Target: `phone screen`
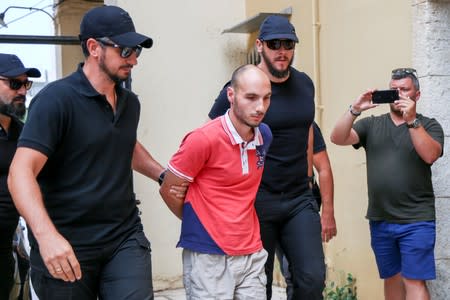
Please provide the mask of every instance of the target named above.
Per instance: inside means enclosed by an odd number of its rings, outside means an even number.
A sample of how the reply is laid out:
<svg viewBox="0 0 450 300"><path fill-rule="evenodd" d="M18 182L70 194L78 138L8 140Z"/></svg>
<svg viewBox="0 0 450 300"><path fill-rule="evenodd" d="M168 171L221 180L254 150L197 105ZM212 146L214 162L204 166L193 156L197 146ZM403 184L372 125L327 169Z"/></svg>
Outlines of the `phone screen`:
<svg viewBox="0 0 450 300"><path fill-rule="evenodd" d="M393 103L394 101L399 99L399 97L398 90L390 89L392 90L382 90L376 91L372 93L372 103L378 103L376 104L385 103Z"/></svg>

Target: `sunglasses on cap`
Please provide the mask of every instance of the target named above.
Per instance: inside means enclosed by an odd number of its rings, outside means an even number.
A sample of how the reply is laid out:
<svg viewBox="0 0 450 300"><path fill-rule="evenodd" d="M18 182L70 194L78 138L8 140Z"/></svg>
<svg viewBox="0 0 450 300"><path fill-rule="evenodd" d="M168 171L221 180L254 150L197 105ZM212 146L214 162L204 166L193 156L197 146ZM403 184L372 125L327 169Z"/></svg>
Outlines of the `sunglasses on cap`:
<svg viewBox="0 0 450 300"><path fill-rule="evenodd" d="M272 50L279 50L282 45L284 49L287 50L292 50L295 46L295 41L291 40L287 40L273 39L274 40L269 40L265 41L268 48Z"/></svg>
<svg viewBox="0 0 450 300"><path fill-rule="evenodd" d="M0 80L4 81L8 81L10 89L14 90L18 90L22 88L23 85L27 91L28 90L32 87L33 81L31 81L27 80L23 81L16 79L4 78L0 78Z"/></svg>
<svg viewBox="0 0 450 300"><path fill-rule="evenodd" d="M416 80L418 77L417 72L415 69L411 68L400 68L392 70L392 77L404 77L410 75L411 75L415 76Z"/></svg>
<svg viewBox="0 0 450 300"><path fill-rule="evenodd" d="M142 50L142 47L138 45L134 47L131 47L121 46L114 43L105 39L105 38L95 39L104 46L107 46L120 49L120 56L123 58L129 58L134 51L136 53L136 57L140 57L139 56Z"/></svg>

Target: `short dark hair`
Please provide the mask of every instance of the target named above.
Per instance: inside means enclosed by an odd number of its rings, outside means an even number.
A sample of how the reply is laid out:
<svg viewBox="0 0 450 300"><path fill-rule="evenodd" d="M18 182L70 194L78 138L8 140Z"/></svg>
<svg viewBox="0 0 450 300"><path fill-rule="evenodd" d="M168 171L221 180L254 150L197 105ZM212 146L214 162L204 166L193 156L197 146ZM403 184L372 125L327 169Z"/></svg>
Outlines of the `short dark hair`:
<svg viewBox="0 0 450 300"><path fill-rule="evenodd" d="M396 69L392 70L391 77L392 80L398 80L406 78L411 78L411 79L416 90L420 90L420 86L419 81L417 76L417 72L415 69L409 68L398 68L400 69Z"/></svg>
<svg viewBox="0 0 450 300"><path fill-rule="evenodd" d="M82 52L85 58L87 58L90 54L88 49L87 48L87 40L83 40L82 42L81 40L81 44Z"/></svg>

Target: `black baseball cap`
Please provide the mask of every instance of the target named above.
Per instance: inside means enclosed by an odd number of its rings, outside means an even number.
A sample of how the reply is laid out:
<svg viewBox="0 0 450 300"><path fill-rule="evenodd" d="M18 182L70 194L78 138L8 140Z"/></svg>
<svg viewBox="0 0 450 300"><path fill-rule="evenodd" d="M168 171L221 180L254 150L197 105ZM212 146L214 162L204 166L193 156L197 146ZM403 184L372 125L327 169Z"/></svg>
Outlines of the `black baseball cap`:
<svg viewBox="0 0 450 300"><path fill-rule="evenodd" d="M268 41L266 40L281 39L285 39L292 40L296 42L299 42L297 35L296 35L294 26L292 25L286 17L278 15L269 15L263 22L260 27L258 39Z"/></svg>
<svg viewBox="0 0 450 300"><path fill-rule="evenodd" d="M108 6L95 7L87 12L82 19L80 26L80 33L79 37L80 41L84 41L90 38L98 38L107 37L116 44L127 47L134 47L139 45L145 48L149 48L153 45L153 41L151 38L136 32L132 19L126 11L116 6Z"/></svg>
<svg viewBox="0 0 450 300"><path fill-rule="evenodd" d="M41 75L40 71L36 68L25 68L22 62L16 55L12 54L8 54L0 53L0 76L8 78L13 78L25 74L29 77L40 77Z"/></svg>

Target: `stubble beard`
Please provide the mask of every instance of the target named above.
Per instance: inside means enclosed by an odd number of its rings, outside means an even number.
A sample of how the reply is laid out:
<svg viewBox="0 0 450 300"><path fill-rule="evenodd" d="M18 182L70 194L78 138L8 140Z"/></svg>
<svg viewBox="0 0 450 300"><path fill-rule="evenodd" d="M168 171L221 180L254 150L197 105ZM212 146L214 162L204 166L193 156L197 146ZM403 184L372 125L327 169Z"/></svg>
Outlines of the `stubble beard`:
<svg viewBox="0 0 450 300"><path fill-rule="evenodd" d="M127 76L126 76L123 78L122 78L116 74L113 73L107 66L105 62L105 56L104 52L103 52L99 60L99 68L106 74L108 78L116 84L119 84L124 81L129 77Z"/></svg>
<svg viewBox="0 0 450 300"><path fill-rule="evenodd" d="M403 117L403 114L401 110L395 108L395 104L391 103L393 104L390 104L390 109L391 113L392 113L399 117ZM415 97L414 98L410 98L415 101Z"/></svg>
<svg viewBox="0 0 450 300"><path fill-rule="evenodd" d="M256 123L252 122L251 124L248 120L246 120L244 112L240 107L235 97L234 102L234 104L233 111L236 118L243 124L244 124L249 127L254 128L258 127L260 124L260 122Z"/></svg>
<svg viewBox="0 0 450 300"><path fill-rule="evenodd" d="M403 115L401 111L399 109L395 109L394 105L390 105L390 109L391 113L392 113L400 117L404 116Z"/></svg>

